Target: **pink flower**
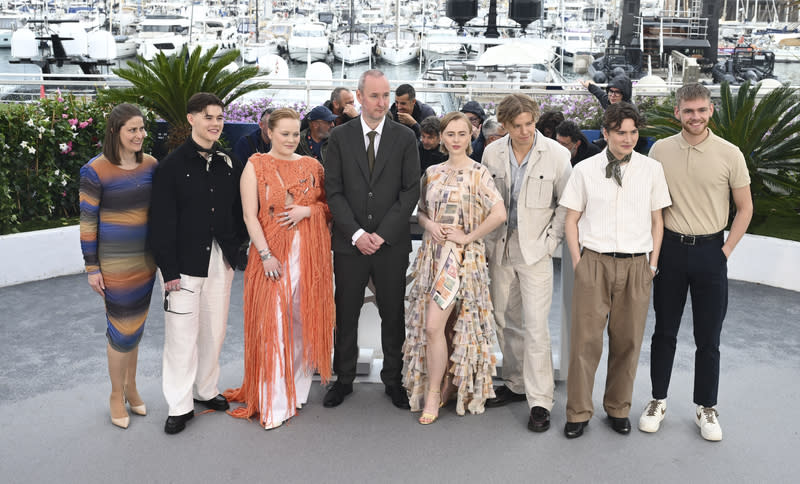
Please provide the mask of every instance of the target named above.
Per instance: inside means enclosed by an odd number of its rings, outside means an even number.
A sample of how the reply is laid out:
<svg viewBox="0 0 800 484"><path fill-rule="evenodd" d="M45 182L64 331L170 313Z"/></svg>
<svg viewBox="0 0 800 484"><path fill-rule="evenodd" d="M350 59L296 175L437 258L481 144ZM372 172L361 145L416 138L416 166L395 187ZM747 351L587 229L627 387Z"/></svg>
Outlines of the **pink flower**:
<svg viewBox="0 0 800 484"><path fill-rule="evenodd" d="M74 126L78 124L78 119L76 118L72 118L68 120L68 121L70 125Z"/></svg>
<svg viewBox="0 0 800 484"><path fill-rule="evenodd" d="M63 102L64 100L64 98L60 97L58 97L57 100L59 102Z"/></svg>
<svg viewBox="0 0 800 484"><path fill-rule="evenodd" d="M87 119L87 122L88 124L92 124L93 120L93 117L92 119L91 117Z"/></svg>
<svg viewBox="0 0 800 484"><path fill-rule="evenodd" d="M63 119L69 118L68 117L68 115L64 113L61 115Z"/></svg>
<svg viewBox="0 0 800 484"><path fill-rule="evenodd" d="M80 129L82 129L86 128L89 124L88 122L82 122L78 125Z"/></svg>

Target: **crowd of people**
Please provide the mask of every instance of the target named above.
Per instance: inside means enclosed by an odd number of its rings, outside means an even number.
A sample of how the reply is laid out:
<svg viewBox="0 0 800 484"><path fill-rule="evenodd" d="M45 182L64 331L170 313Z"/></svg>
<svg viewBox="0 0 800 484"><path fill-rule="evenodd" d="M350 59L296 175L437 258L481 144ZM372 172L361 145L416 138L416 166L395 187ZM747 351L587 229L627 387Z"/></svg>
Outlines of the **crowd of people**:
<svg viewBox="0 0 800 484"><path fill-rule="evenodd" d="M604 107L602 148L588 141L575 122L554 111L541 113L536 101L523 93L505 96L490 117L475 100L439 119L407 83L393 91L381 70L369 70L361 74L355 93L342 87L304 117L289 108L264 110L257 129L239 140L231 153L218 144L224 123L224 103L213 93L196 93L187 102L190 138L159 162L142 152L145 118L136 106L121 103L110 112L102 152L80 170L81 243L89 284L105 301L111 424L127 429L131 413L146 415L146 406L136 387L137 354L156 278L160 280L165 326L162 387L168 406L165 433L183 432L197 405L241 418L255 417L265 430L279 427L307 403L315 371L328 384L322 406L339 407L353 393L358 355L358 327L367 284L372 281L380 320L383 361L380 377L392 405L419 413L418 423L430 426L451 403L459 416L526 400L531 432L550 429L555 387L548 319L553 293L553 256L563 241L574 271L565 433L566 438L581 437L594 413L592 388L608 331L608 370L602 404L612 430L629 434L634 383L652 290L656 320L650 363L652 394L637 423L642 432L656 432L663 421L677 337L687 294L691 291L695 342L694 420L706 440L722 440L717 411L721 331L727 305L727 261L753 216L749 175L741 152L708 129L713 106L708 89L688 83L676 92L674 113L682 128L679 134L657 141L647 155L637 152L644 118L630 101L630 80L613 79L605 90L587 83ZM219 357L227 326L232 284L241 246L250 242L244 277L244 371L241 387L219 391ZM412 244L410 220L414 209L423 234L413 265L410 292L405 292ZM502 384L496 387L495 343L503 353ZM737 211L725 239L731 200Z"/></svg>

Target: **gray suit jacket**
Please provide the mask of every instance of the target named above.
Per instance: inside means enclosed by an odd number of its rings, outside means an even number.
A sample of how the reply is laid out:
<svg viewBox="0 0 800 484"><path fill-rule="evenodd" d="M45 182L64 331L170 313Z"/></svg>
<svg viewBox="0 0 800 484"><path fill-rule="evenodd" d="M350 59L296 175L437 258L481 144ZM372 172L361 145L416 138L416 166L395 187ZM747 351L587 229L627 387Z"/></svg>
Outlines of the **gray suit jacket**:
<svg viewBox="0 0 800 484"><path fill-rule="evenodd" d="M325 187L328 204L334 218L332 247L335 252L354 254L360 253L352 243L352 236L360 229L378 234L391 246L405 245L411 251L409 218L418 201L420 189L419 157L414 133L403 125L387 119L383 128L373 172L370 176L360 117L332 129L329 139L325 165Z"/></svg>

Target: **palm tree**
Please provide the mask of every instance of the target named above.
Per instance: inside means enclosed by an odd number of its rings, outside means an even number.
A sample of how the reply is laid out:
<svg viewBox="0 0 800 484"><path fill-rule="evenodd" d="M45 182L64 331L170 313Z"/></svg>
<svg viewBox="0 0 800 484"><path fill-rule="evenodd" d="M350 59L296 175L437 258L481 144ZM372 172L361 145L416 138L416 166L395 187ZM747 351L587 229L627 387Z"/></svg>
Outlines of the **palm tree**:
<svg viewBox="0 0 800 484"><path fill-rule="evenodd" d="M224 69L239 57L239 51L235 49L225 53L217 59L213 59L217 46L201 54L201 47L197 47L190 53L185 45L179 53L168 56L159 51L151 62L138 55L139 64L129 63L127 68L112 69L115 74L131 83L133 87L107 91L106 96L111 103L129 102L140 105L154 112L169 124L168 148L172 149L185 141L190 133L190 127L186 118L186 108L188 99L194 94L200 92L208 92L216 94L226 105L245 94L250 92L269 88L270 84L265 82L256 82L241 86L245 82L259 74L259 69L254 66L242 67L231 73Z"/></svg>
<svg viewBox="0 0 800 484"><path fill-rule="evenodd" d="M721 100L716 104L709 126L714 133L739 147L744 155L751 178L751 188L754 199L763 198L777 199L787 195L800 193L800 121L800 91L786 86L774 89L758 100L757 95L761 87L760 83L752 86L747 82L739 86L738 92L734 96L728 83L721 84ZM681 132L680 123L675 119L672 105L667 104L657 106L647 113L648 128L642 130L642 135L662 138Z"/></svg>

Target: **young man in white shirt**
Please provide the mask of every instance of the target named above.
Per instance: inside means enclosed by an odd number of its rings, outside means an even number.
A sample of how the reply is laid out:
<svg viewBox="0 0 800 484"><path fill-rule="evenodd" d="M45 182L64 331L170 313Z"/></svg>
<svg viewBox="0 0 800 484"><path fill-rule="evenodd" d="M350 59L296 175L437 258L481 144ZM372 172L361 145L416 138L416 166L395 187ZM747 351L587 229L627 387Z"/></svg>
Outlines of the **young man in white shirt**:
<svg viewBox="0 0 800 484"><path fill-rule="evenodd" d="M633 151L643 119L634 106L627 103L617 103L608 107L603 117L603 134L607 142L606 150L576 165L559 203L566 208L565 235L573 262L575 277L572 302L570 356L567 387L567 400L565 434L567 438L579 438L593 415L592 394L594 378L603 350L603 333L607 324L609 333L608 367L603 404L613 431L627 435L631 428L629 418L633 387L649 304L652 280L655 275L663 232L662 209L671 204L663 169L657 161Z"/></svg>

